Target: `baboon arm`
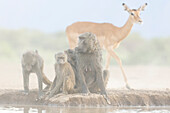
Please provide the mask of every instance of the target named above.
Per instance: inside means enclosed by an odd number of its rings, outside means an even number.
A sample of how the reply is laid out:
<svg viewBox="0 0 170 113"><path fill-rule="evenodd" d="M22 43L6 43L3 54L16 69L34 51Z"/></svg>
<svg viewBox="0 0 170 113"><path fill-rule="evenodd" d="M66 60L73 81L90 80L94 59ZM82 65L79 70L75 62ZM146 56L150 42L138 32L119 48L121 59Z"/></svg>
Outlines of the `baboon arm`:
<svg viewBox="0 0 170 113"><path fill-rule="evenodd" d="M58 79L57 75L58 76L56 72L57 72L57 65L56 64L54 65L55 71L55 77L50 88L51 92L53 90L56 85L57 81L57 77Z"/></svg>
<svg viewBox="0 0 170 113"><path fill-rule="evenodd" d="M54 79L50 88L50 90L54 89L55 85L56 87L57 76L55 76L55 79Z"/></svg>
<svg viewBox="0 0 170 113"><path fill-rule="evenodd" d="M71 66L72 65L69 65L69 69L67 70L69 70L67 75L69 76L67 77L71 77L71 81L74 85L75 83L75 75L73 70Z"/></svg>
<svg viewBox="0 0 170 113"><path fill-rule="evenodd" d="M24 86L24 89L27 93L29 90L29 73L24 71L24 68L22 72L23 74L23 78L24 84L23 82Z"/></svg>
<svg viewBox="0 0 170 113"><path fill-rule="evenodd" d="M82 93L89 93L89 91L87 87L87 84L86 84L83 72L81 71L84 71L79 68L78 71L78 75L79 75L78 79L81 85L80 88L82 89Z"/></svg>
<svg viewBox="0 0 170 113"><path fill-rule="evenodd" d="M58 72L59 69L57 68L57 64L54 65L55 70L55 75L57 79L58 77L59 76L56 72Z"/></svg>
<svg viewBox="0 0 170 113"><path fill-rule="evenodd" d="M55 88L57 81L57 72L56 74L57 70L57 66L58 65L54 64L55 73L55 77L50 88L50 92L51 91Z"/></svg>
<svg viewBox="0 0 170 113"><path fill-rule="evenodd" d="M36 75L37 73L38 82L39 86L38 84L39 88L39 95L40 97L43 93L42 90L43 86L42 81L42 73L40 69L37 69Z"/></svg>
<svg viewBox="0 0 170 113"><path fill-rule="evenodd" d="M97 72L96 70L97 83L99 88L100 88L101 94L107 95L106 92L104 84L103 73L101 68L99 68L99 66L100 65L95 66L98 67L97 69L96 67Z"/></svg>
<svg viewBox="0 0 170 113"><path fill-rule="evenodd" d="M55 94L53 93L58 93L59 92L61 87L62 87L63 79L62 75L60 78L60 75L56 81L56 87L55 85L54 90L53 88L51 92L52 94L53 95Z"/></svg>

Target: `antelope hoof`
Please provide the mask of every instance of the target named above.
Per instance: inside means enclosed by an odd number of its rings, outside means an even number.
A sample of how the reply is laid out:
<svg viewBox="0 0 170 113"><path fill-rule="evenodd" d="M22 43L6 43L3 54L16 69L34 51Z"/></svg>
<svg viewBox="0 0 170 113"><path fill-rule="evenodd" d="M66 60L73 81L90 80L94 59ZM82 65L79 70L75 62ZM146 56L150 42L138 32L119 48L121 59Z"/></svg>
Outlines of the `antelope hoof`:
<svg viewBox="0 0 170 113"><path fill-rule="evenodd" d="M111 105L111 103L109 99L106 95L103 95L104 98L109 105Z"/></svg>
<svg viewBox="0 0 170 113"><path fill-rule="evenodd" d="M126 83L126 88L129 90L135 90L131 88L129 88L131 87L127 84Z"/></svg>

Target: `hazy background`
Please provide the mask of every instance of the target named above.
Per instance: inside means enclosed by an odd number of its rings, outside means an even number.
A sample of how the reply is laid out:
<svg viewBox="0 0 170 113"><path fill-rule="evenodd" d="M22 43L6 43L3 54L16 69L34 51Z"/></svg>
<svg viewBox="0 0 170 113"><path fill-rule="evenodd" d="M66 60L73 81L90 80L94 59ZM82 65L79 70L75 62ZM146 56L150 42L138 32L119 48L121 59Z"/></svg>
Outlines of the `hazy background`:
<svg viewBox="0 0 170 113"><path fill-rule="evenodd" d="M66 27L74 22L79 21L106 22L111 23L117 26L123 26L127 20L129 15L122 6L122 3L126 3L131 9L138 8L145 3L149 3L144 12L141 12L141 17L143 20L143 25L134 25L134 26L129 36L121 43L119 48L115 50L122 60L130 85L137 88L170 88L170 84L168 81L170 78L170 29L169 27L170 23L170 1L168 0L119 0L47 0L0 0L0 68L1 66L0 75L0 79L3 81L0 88L22 88L21 57L23 53L28 50L38 50L40 55L44 58L45 64L45 72L50 79L52 80L54 76L54 72L53 65L55 61L54 58L54 54L59 51L62 51L69 48L67 38L65 32ZM112 85L114 88L123 87L124 83L122 78L122 74L116 62L112 59L110 71L112 75L109 84L110 88ZM32 78L31 82L32 86L37 85L37 79ZM103 51L104 55L103 57L105 61L105 51Z"/></svg>

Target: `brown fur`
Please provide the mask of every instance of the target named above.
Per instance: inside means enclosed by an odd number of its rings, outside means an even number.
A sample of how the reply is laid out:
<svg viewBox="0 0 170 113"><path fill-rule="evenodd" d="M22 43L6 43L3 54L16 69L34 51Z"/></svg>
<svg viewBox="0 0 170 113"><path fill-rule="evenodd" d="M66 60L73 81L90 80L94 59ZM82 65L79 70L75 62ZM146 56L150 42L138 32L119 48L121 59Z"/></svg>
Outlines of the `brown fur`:
<svg viewBox="0 0 170 113"><path fill-rule="evenodd" d="M50 87L51 83L51 82L45 75L43 71L43 68L44 62L42 58L38 53L37 51L33 52L35 51L29 51L25 53L24 52L22 59L22 63L21 61L22 65L23 78L24 82L24 90L27 95L29 91L29 77L30 73L36 73L37 75L39 87L39 96L40 98L43 94L42 90L43 86L42 82L43 83L47 85L47 87Z"/></svg>

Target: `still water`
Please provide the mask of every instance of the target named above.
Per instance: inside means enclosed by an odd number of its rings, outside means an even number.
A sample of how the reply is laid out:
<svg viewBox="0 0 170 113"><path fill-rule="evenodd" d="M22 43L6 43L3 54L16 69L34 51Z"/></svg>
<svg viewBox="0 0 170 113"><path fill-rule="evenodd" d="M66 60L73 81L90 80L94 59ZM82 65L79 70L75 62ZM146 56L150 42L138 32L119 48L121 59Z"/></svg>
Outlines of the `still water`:
<svg viewBox="0 0 170 113"><path fill-rule="evenodd" d="M28 106L19 106L15 107L9 106L0 106L0 113L170 113L170 107L154 107L148 108L140 107L134 108L130 107L129 109L129 107L119 108L110 108L112 107L106 108L82 108L66 107L68 108L60 107L61 108L57 107L52 107L36 106L32 107Z"/></svg>

